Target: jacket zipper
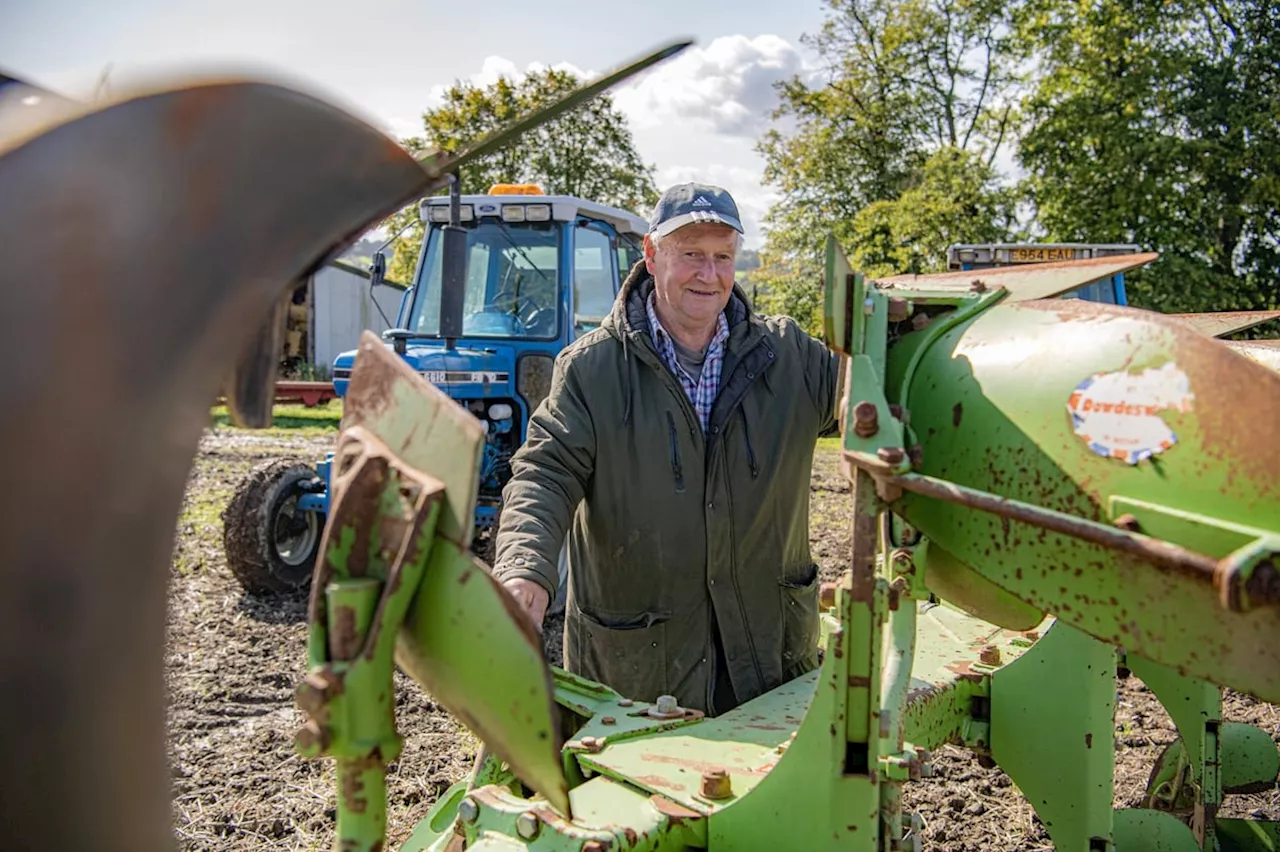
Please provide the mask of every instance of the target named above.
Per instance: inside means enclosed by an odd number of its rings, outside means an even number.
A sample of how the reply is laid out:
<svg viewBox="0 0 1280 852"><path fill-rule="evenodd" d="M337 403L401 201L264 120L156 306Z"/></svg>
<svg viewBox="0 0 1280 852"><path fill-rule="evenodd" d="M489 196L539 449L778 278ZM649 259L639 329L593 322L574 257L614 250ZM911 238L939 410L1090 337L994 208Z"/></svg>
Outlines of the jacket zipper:
<svg viewBox="0 0 1280 852"><path fill-rule="evenodd" d="M669 427L670 451L670 462L675 481L677 493L683 493L685 489L678 443L678 435L676 425L672 413L668 410L666 414Z"/></svg>
<svg viewBox="0 0 1280 852"><path fill-rule="evenodd" d="M756 458L749 434L748 421L744 408L739 407L739 411L742 419L744 433L744 437L752 478L753 480L758 478L759 470Z"/></svg>

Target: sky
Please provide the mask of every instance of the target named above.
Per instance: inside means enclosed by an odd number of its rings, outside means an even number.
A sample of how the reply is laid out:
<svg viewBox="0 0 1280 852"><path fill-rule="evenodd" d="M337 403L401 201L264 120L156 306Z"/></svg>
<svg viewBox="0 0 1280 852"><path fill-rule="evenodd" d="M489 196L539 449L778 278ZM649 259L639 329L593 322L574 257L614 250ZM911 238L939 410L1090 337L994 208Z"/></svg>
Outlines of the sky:
<svg viewBox="0 0 1280 852"><path fill-rule="evenodd" d="M422 112L437 103L446 88L460 78L482 83L547 65L596 75L676 38L694 38L696 45L613 92L616 107L629 118L640 155L654 167L659 188L685 180L700 180L729 188L743 213L748 248L762 243L761 220L774 196L760 181L764 162L754 150L755 139L769 126L776 80L812 72L813 55L801 45L801 35L819 30L825 10L821 0L706 2L699 0L655 0L642 4L493 0L478 3L392 0L339 3L334 0L220 0L216 2L141 0L0 0L0 69L74 97L88 97L104 74L119 89L144 76L225 71L266 77L320 95L397 137L420 131Z"/></svg>

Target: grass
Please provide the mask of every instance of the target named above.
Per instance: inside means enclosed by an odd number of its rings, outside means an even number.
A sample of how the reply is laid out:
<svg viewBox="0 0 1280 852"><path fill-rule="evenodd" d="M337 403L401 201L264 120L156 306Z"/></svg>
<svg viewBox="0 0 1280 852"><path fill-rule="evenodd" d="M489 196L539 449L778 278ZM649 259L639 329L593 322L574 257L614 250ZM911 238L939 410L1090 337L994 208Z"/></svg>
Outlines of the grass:
<svg viewBox="0 0 1280 852"><path fill-rule="evenodd" d="M843 440L839 437L818 438L817 445L817 452L827 452L838 453L841 449Z"/></svg>
<svg viewBox="0 0 1280 852"><path fill-rule="evenodd" d="M269 429L252 431L266 433L287 431L294 432L326 432L338 430L342 414L342 403L340 399L334 399L326 404L310 408L300 404L277 405L273 407L273 424ZM234 425L225 405L211 408L211 426L220 429L232 429L239 428Z"/></svg>

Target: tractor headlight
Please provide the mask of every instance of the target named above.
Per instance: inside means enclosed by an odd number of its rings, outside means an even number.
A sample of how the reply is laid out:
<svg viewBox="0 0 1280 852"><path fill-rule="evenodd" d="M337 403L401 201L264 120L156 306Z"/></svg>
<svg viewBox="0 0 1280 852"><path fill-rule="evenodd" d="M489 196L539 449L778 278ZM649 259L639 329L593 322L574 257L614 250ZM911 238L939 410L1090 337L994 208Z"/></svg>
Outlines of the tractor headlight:
<svg viewBox="0 0 1280 852"><path fill-rule="evenodd" d="M530 417L548 395L553 373L554 361L551 356L543 354L530 354L520 358L517 365L516 391L528 406Z"/></svg>
<svg viewBox="0 0 1280 852"><path fill-rule="evenodd" d="M450 207L446 204L431 204L423 203L422 208L422 214L420 218L423 222L429 221L433 223L443 224L448 222L450 217ZM464 204L459 206L459 219L463 222L471 221L474 217L473 204Z"/></svg>
<svg viewBox="0 0 1280 852"><path fill-rule="evenodd" d="M510 419L513 415L513 409L511 405L506 403L495 403L488 408L488 415L489 419L496 422Z"/></svg>

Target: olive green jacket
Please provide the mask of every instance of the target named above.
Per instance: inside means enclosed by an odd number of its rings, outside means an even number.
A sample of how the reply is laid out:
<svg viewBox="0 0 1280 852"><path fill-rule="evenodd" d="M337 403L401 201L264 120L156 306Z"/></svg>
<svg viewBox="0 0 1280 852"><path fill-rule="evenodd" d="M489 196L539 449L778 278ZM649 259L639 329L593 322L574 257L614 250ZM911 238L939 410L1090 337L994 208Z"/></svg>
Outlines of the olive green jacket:
<svg viewBox="0 0 1280 852"><path fill-rule="evenodd" d="M641 262L632 270L603 326L579 339L557 357L548 397L531 418L526 441L512 460L513 475L504 492L493 574L501 580L520 577L538 582L553 598L558 584L557 562L563 539L568 535L568 593L564 641L564 667L642 701L671 693L685 706L716 714L731 708L712 707L715 657L711 630L719 628L734 692L743 703L817 666L817 568L810 558L808 518L812 461L816 438L837 428L838 357L787 318L766 318L752 314L736 285L725 311L730 330L718 394L705 437L690 400L653 345L644 303L655 284Z"/></svg>

